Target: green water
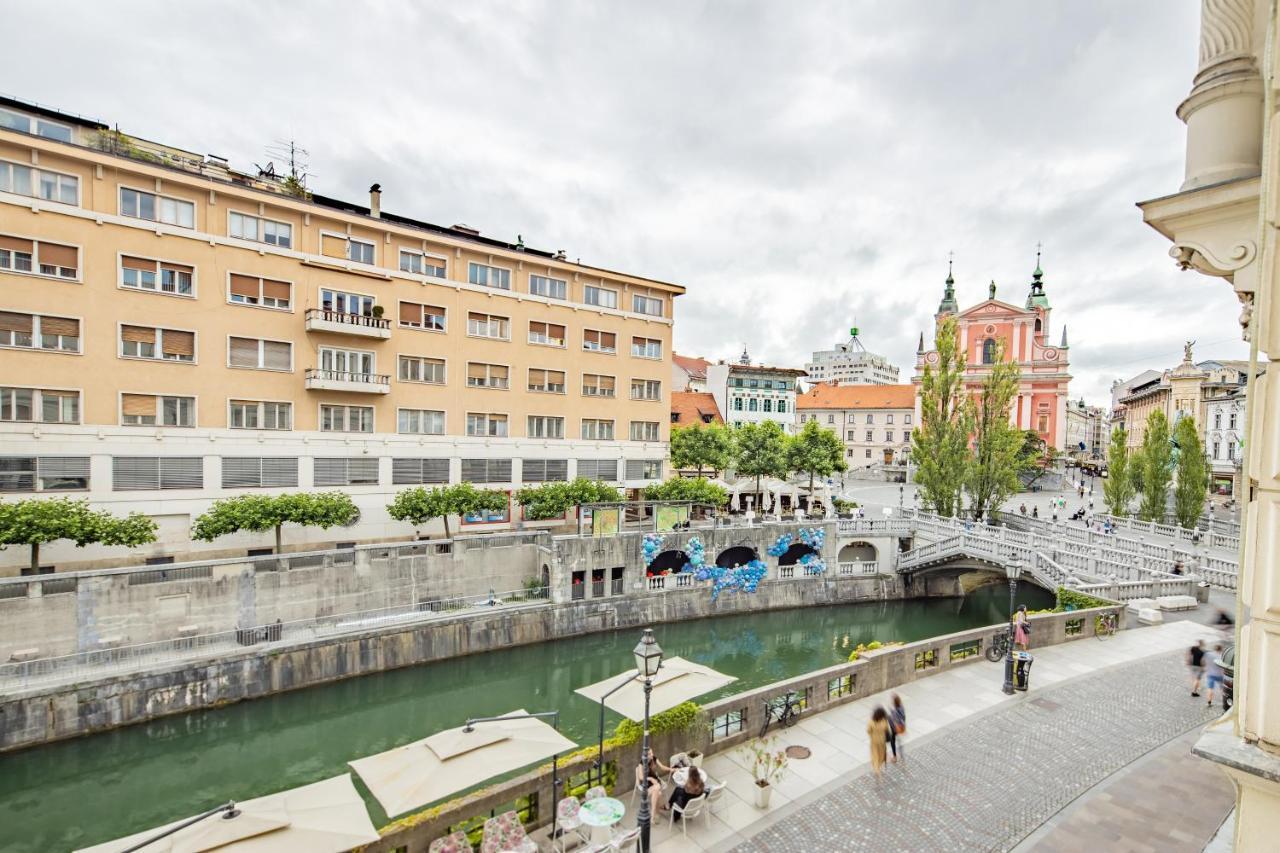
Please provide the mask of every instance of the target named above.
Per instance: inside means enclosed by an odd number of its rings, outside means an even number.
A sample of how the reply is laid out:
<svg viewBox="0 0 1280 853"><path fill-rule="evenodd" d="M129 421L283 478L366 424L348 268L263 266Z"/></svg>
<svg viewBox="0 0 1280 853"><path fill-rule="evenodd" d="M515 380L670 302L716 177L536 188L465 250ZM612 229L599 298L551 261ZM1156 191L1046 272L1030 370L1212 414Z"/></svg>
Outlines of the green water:
<svg viewBox="0 0 1280 853"><path fill-rule="evenodd" d="M561 731L582 746L595 741L599 707L571 692L628 668L639 631L627 630L519 647L378 674L211 710L182 715L0 757L0 850L47 853L99 843L199 812L230 799L243 800L345 773L347 762L462 724L466 717L499 714L518 708L561 711ZM1002 621L1007 616L1007 591L1001 585L983 588L965 598L883 602L758 613L654 626L656 636L667 655L686 657L740 679L708 700L842 662L859 642L920 639ZM1052 606L1052 594L1023 584L1018 599L1032 608ZM387 819L368 796L375 826Z"/></svg>

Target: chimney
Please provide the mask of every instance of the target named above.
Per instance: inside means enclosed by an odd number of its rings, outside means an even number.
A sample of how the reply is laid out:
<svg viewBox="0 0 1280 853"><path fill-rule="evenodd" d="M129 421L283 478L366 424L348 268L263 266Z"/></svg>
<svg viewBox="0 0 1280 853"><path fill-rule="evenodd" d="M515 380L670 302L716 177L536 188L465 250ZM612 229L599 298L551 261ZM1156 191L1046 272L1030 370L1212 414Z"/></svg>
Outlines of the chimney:
<svg viewBox="0 0 1280 853"><path fill-rule="evenodd" d="M375 183L370 188L370 215L375 218L380 218L380 211L381 189L380 184Z"/></svg>

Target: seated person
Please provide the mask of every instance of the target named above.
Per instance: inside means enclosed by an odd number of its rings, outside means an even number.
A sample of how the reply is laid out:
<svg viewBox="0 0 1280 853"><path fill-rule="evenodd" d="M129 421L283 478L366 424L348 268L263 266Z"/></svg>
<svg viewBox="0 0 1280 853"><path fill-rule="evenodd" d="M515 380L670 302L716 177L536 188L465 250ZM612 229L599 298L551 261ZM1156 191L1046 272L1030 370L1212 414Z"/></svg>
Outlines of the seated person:
<svg viewBox="0 0 1280 853"><path fill-rule="evenodd" d="M658 810L663 786L660 776L662 774L670 774L672 769L661 762L650 749L647 753L645 763L636 766L636 787L640 788L647 773L649 780L648 794L650 799L650 811L655 814Z"/></svg>
<svg viewBox="0 0 1280 853"><path fill-rule="evenodd" d="M706 793L705 778L696 767L689 767L687 777L683 786L677 786L673 791L664 809L669 809L677 805L683 809L689 801Z"/></svg>

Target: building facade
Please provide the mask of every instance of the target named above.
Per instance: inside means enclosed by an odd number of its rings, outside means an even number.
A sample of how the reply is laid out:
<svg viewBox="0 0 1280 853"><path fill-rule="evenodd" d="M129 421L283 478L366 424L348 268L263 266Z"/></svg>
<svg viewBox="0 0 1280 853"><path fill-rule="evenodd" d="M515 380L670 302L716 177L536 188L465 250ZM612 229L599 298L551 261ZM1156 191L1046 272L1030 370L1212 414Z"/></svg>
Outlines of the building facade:
<svg viewBox="0 0 1280 853"><path fill-rule="evenodd" d="M1172 242L1170 253L1179 267L1222 280L1240 300L1243 336L1257 347L1258 360L1268 368L1263 376L1246 371L1245 478L1241 488L1241 565L1234 667L1234 706L1230 714L1206 728L1192 751L1219 764L1235 784L1234 849L1243 853L1273 850L1280 833L1280 539L1280 395L1274 387L1278 373L1269 366L1280 359L1280 279L1275 222L1280 219L1280 165L1273 156L1280 120L1273 90L1280 21L1275 4L1261 0L1223 0L1202 3L1198 70L1177 114L1187 127L1185 181L1169 195L1140 203L1144 221ZM1265 140L1270 139L1273 151L1264 159Z"/></svg>
<svg viewBox="0 0 1280 853"><path fill-rule="evenodd" d="M1082 400L1067 402L1066 451L1069 456L1078 460L1103 458L1106 454L1109 435L1108 425L1111 418L1104 407L1089 406Z"/></svg>
<svg viewBox="0 0 1280 853"><path fill-rule="evenodd" d="M1016 428L1036 431L1047 445L1064 451L1067 442L1066 415L1069 375L1069 353L1065 326L1058 346L1050 343L1050 305L1044 288L1043 273L1037 263L1025 304L1021 307L997 299L995 282L990 284L986 300L963 311L959 310L955 295L955 281L950 269L945 284L944 295L935 318L939 323L948 315L956 318L960 346L965 362L964 386L972 393L977 393L1002 347L1005 359L1016 361L1020 370L1019 386L1010 413L1010 421ZM913 383L918 389L926 365L937 365L939 357L936 350L926 349L923 332L920 337Z"/></svg>
<svg viewBox="0 0 1280 853"><path fill-rule="evenodd" d="M383 212L377 184L366 207L308 194L270 175L236 173L222 161L124 136L99 124L6 100L0 103L0 424L4 496L77 495L112 511L140 510L156 518L161 532L153 556L244 552L268 537L231 537L200 548L187 538L191 520L216 498L281 489L340 489L350 493L363 512L357 527L315 535L323 542L413 536L413 528L389 520L384 505L403 487L466 481L501 490L581 475L636 488L660 478L669 430L673 301L683 287L567 261L563 254L487 238L466 226L443 227ZM122 552L64 547L47 548L51 562L109 560ZM504 513L462 521L464 529L493 530L520 523L518 507ZM304 531L286 530L293 548L312 543ZM0 565L16 565L22 556L10 549Z"/></svg>
<svg viewBox="0 0 1280 853"><path fill-rule="evenodd" d="M850 469L883 464L905 464L910 457L913 431L917 422L916 409L916 387L912 385L833 385L824 383L815 385L797 399L797 410L801 423L813 421L837 433L845 444L845 462Z"/></svg>
<svg viewBox="0 0 1280 853"><path fill-rule="evenodd" d="M707 368L710 362L700 358L683 356L675 352L672 356L672 391L707 392Z"/></svg>
<svg viewBox="0 0 1280 853"><path fill-rule="evenodd" d="M670 421L672 427L684 427L699 424L724 424L723 419L713 395L708 392L682 391L672 391Z"/></svg>
<svg viewBox="0 0 1280 853"><path fill-rule="evenodd" d="M1205 426L1206 430L1205 447L1210 464L1212 488L1217 494L1237 496L1244 446L1244 420L1247 400L1245 390L1241 388L1209 399L1206 404Z"/></svg>
<svg viewBox="0 0 1280 853"><path fill-rule="evenodd" d="M1146 370L1129 381L1115 383L1112 390L1117 422L1123 424L1127 432L1127 444L1132 450L1141 447L1145 436L1147 421L1153 412L1161 411L1172 426L1182 416L1192 416L1197 424L1197 431L1208 452L1212 440L1209 434L1209 407L1213 400L1238 393L1243 397L1247 374L1247 363L1235 360L1211 360L1192 362L1190 341L1186 346L1182 363L1164 371Z"/></svg>
<svg viewBox="0 0 1280 853"><path fill-rule="evenodd" d="M748 423L778 422L788 434L795 431L796 419L797 380L805 374L803 370L751 364L745 351L738 363L717 362L708 365L706 370L708 389L726 423L737 426Z"/></svg>
<svg viewBox="0 0 1280 853"><path fill-rule="evenodd" d="M831 350L813 352L811 360L805 368L809 380L815 383L828 383L838 385L860 385L867 384L894 385L899 383L899 368L891 363L887 357L866 350L859 337L859 328L852 327L848 341L836 343Z"/></svg>

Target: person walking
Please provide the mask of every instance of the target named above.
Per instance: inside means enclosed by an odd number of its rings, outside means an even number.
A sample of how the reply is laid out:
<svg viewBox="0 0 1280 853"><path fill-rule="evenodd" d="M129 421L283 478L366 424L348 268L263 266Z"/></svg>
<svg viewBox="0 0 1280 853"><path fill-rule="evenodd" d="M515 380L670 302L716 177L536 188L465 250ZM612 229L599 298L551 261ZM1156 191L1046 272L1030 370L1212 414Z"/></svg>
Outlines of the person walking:
<svg viewBox="0 0 1280 853"><path fill-rule="evenodd" d="M1191 678L1191 697L1200 697L1199 690L1204 671L1204 659L1206 651L1202 640L1198 640L1188 651L1187 662Z"/></svg>
<svg viewBox="0 0 1280 853"><path fill-rule="evenodd" d="M1025 517L1027 514L1027 508L1025 503L1021 503L1019 510L1021 515Z"/></svg>
<svg viewBox="0 0 1280 853"><path fill-rule="evenodd" d="M1038 510L1038 506L1033 506L1032 511L1032 518L1038 519L1039 517Z"/></svg>
<svg viewBox="0 0 1280 853"><path fill-rule="evenodd" d="M1217 644L1213 652L1207 653L1205 659L1205 671L1207 678L1207 706L1212 708L1215 688L1222 683L1224 673L1221 664L1221 656L1223 649L1222 644Z"/></svg>
<svg viewBox="0 0 1280 853"><path fill-rule="evenodd" d="M906 732L906 715L903 703L899 695L894 692L891 696L891 704L888 712L890 728L889 738L889 745L893 754L893 760L896 764L902 756L902 740Z"/></svg>
<svg viewBox="0 0 1280 853"><path fill-rule="evenodd" d="M1027 650L1029 639L1029 626L1026 605L1021 605L1016 612L1014 622L1014 638L1015 642L1023 651Z"/></svg>
<svg viewBox="0 0 1280 853"><path fill-rule="evenodd" d="M886 748L891 730L887 712L883 706L876 706L867 725L867 732L869 739L870 757L873 770L877 776L881 776L886 760Z"/></svg>

